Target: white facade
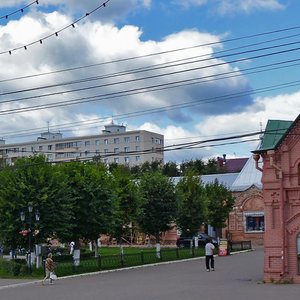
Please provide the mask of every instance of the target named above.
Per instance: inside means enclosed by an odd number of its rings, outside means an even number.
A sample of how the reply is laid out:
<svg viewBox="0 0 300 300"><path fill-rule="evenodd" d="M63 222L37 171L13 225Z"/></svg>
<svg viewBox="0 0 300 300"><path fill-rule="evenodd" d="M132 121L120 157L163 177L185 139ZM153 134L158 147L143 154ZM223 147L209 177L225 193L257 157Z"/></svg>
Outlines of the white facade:
<svg viewBox="0 0 300 300"><path fill-rule="evenodd" d="M20 157L31 156L35 154L43 154L47 157L48 161L57 162L65 162L73 160L91 160L95 157L100 157L101 161L107 164L113 163L124 164L131 166L139 165L145 162L152 162L156 161L163 162L164 156L163 148L164 146L164 136L159 134L143 130L130 131L126 132L126 126L112 124L106 126L102 133L98 135L83 136L68 138L63 138L61 133L54 133L48 132L42 133L40 137L35 141L25 142L17 144L10 144L0 143L0 158L9 164L13 164L16 159Z"/></svg>

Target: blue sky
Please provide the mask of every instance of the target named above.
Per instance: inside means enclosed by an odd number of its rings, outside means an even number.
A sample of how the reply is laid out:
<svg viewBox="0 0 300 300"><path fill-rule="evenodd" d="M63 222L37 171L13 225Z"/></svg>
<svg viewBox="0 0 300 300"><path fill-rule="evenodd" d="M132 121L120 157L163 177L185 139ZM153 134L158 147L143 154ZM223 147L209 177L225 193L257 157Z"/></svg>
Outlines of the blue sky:
<svg viewBox="0 0 300 300"><path fill-rule="evenodd" d="M16 11L12 16L0 19L0 136L8 143L34 139L50 125L50 130L62 132L64 136L100 133L104 125L113 120L127 125L127 129L146 129L164 134L167 145L225 137L258 131L266 125L268 119L294 120L300 112L300 84L291 82L298 81L299 67L300 28L297 22L300 2L295 0L129 0L91 1L71 0L40 0L38 5L34 1L2 0L0 4L0 17ZM226 153L228 157L248 157L257 146L257 141L248 141L244 138L235 140L236 144L224 146L224 142L203 144L204 148L167 152L165 159L180 162L187 159L216 157ZM72 24L79 18L97 7L98 9L72 28ZM88 98L89 102L73 105L61 105L68 101L81 101ZM259 89L268 87L267 92L258 93ZM51 35L65 27L57 37ZM17 11L33 3L21 13ZM99 8L105 1L107 6Z"/></svg>

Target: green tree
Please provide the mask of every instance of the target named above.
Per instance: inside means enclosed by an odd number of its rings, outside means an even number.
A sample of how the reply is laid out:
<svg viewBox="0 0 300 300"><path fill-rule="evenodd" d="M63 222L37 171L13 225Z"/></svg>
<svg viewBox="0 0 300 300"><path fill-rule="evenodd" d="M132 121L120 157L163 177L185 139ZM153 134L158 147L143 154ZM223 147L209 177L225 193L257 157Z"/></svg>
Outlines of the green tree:
<svg viewBox="0 0 300 300"><path fill-rule="evenodd" d="M59 237L63 240L68 238L72 231L72 226L70 222L72 217L72 201L69 196L66 178L57 168L52 166L46 162L44 156L34 156L27 158L22 158L16 161L15 166L11 167L7 167L0 172L0 229L7 245L15 246L27 243L25 237L20 238L19 231L28 228L28 216L25 224L22 225L20 219L20 211L26 211L29 204L33 206L35 210L39 210L40 214L40 220L38 224L34 224L33 228L36 229L34 236L35 242L43 242L49 237Z"/></svg>
<svg viewBox="0 0 300 300"><path fill-rule="evenodd" d="M122 165L120 165L114 170L113 174L115 181L115 185L114 187L117 199L117 203L116 216L115 220L114 225L111 229L110 234L115 237L118 241L121 246L122 244L122 239L126 240L131 242L132 239L134 226L136 222L138 207L139 199L137 191L137 185L135 180L133 180L133 176L130 174L130 170L126 167Z"/></svg>
<svg viewBox="0 0 300 300"><path fill-rule="evenodd" d="M208 210L207 223L216 228L220 229L226 226L225 222L228 218L229 213L232 209L234 204L234 198L230 190L223 185L218 182L216 179L215 182L210 184L206 185L205 189L208 200Z"/></svg>
<svg viewBox="0 0 300 300"><path fill-rule="evenodd" d="M199 230L202 224L205 220L207 212L207 199L204 187L199 176L194 176L194 173L190 173L186 176L181 178L176 187L177 199L177 216L176 223L178 227L182 232L182 236L192 236L196 234Z"/></svg>
<svg viewBox="0 0 300 300"><path fill-rule="evenodd" d="M173 222L175 221L176 207L176 197L174 185L170 179L159 172L147 173L142 176L139 183L139 192L141 199L141 203L138 218L138 222L139 226L144 233L155 236L158 248L160 248L159 244L160 242L160 234L173 228Z"/></svg>
<svg viewBox="0 0 300 300"><path fill-rule="evenodd" d="M162 166L162 173L167 176L170 177L175 177L180 176L181 173L180 172L176 163L177 162L168 162Z"/></svg>
<svg viewBox="0 0 300 300"><path fill-rule="evenodd" d="M107 171L105 166L101 163L85 163L74 162L74 163L64 165L65 171L68 175L68 181L71 188L72 197L75 202L73 209L74 217L73 222L73 238L76 244L74 248L78 249L79 243L78 245L79 239L83 239L96 242L100 234L107 234L115 221L116 213L116 199L114 189L114 180L112 175Z"/></svg>
<svg viewBox="0 0 300 300"><path fill-rule="evenodd" d="M205 173L205 164L201 159L197 159L195 160L185 161L181 163L180 168L182 172L183 175L188 175L186 174L192 173L195 175L201 175Z"/></svg>
<svg viewBox="0 0 300 300"><path fill-rule="evenodd" d="M222 173L219 167L218 163L216 159L212 158L213 159L209 159L205 165L205 170L203 174L211 174L224 173L224 170Z"/></svg>

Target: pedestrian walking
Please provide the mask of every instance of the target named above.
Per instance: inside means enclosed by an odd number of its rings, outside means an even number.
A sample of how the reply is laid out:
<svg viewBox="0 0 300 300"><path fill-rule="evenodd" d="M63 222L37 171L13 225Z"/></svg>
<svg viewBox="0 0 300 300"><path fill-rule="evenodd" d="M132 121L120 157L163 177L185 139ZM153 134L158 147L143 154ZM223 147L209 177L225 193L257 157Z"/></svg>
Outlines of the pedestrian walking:
<svg viewBox="0 0 300 300"><path fill-rule="evenodd" d="M206 270L207 272L212 271L214 271L214 251L215 247L209 239L205 246L205 256Z"/></svg>
<svg viewBox="0 0 300 300"><path fill-rule="evenodd" d="M45 261L45 269L46 275L43 281L43 285L44 285L46 280L49 279L51 285L52 283L53 285L53 281L56 276L54 272L54 262L52 258L52 253L49 253L47 259Z"/></svg>

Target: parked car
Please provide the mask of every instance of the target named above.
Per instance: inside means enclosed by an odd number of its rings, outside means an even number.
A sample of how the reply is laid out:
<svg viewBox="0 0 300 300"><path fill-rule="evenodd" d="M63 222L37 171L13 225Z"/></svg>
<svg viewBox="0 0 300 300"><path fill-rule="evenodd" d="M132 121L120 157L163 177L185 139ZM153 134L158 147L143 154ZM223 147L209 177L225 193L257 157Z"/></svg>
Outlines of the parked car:
<svg viewBox="0 0 300 300"><path fill-rule="evenodd" d="M206 243L210 240L211 240L215 247L218 246L218 243L216 239L204 233L198 233L198 246L200 247L204 247ZM191 240L192 242L192 247L196 246L195 245L195 238L193 237L182 237L178 238L176 243L177 247L182 248L187 247L191 247Z"/></svg>

